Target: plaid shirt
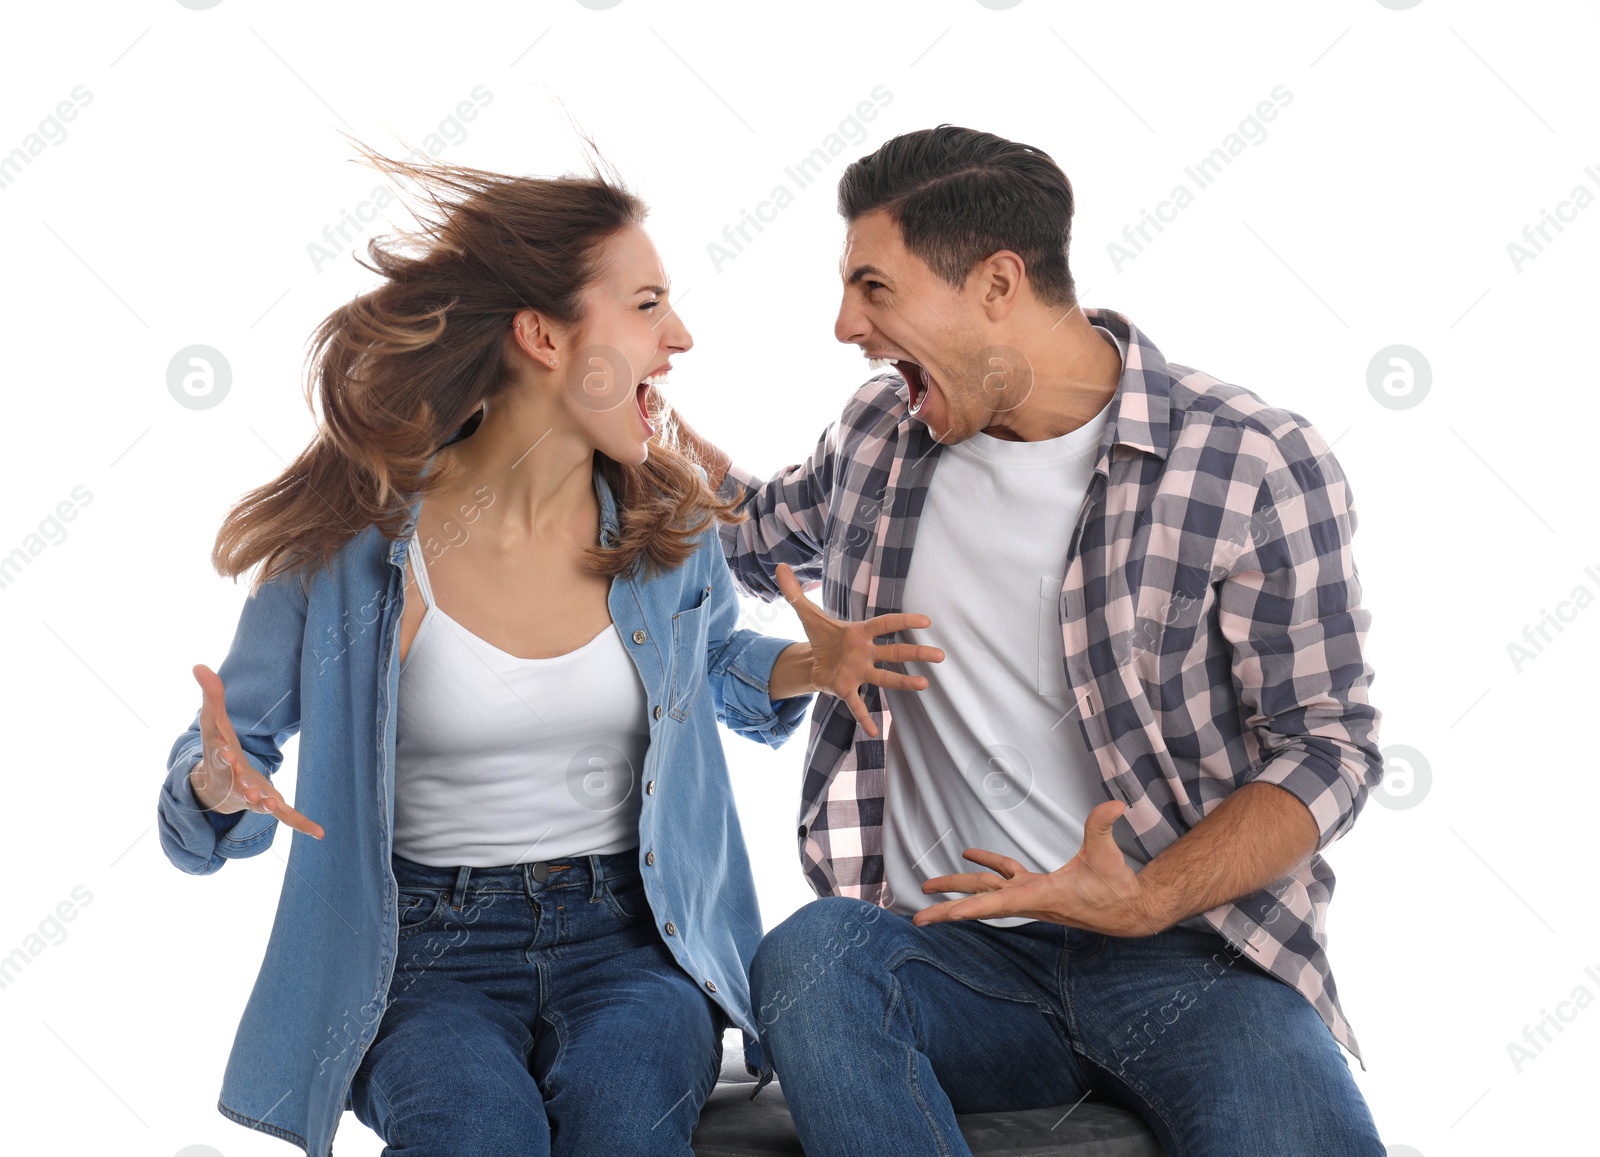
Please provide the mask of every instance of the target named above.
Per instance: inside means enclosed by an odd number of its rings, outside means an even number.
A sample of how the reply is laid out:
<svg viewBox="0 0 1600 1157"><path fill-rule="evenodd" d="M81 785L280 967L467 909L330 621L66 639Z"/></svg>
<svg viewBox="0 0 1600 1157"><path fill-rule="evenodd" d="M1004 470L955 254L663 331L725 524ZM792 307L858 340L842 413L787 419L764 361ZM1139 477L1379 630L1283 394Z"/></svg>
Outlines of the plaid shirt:
<svg viewBox="0 0 1600 1157"><path fill-rule="evenodd" d="M1357 523L1349 486L1322 437L1306 420L1193 368L1172 363L1123 314L1086 308L1085 317L1115 337L1124 363L1082 508L1060 512L1076 519L1059 606L1073 715L1112 799L1123 799L1132 836L1150 859L1169 847L1234 790L1252 781L1276 784L1304 802L1319 828L1318 853L1349 829L1383 770L1362 642L1369 623L1349 542ZM849 621L900 611L915 536L941 446L908 411L907 385L893 373L874 377L858 389L807 460L765 480L734 466L721 486L725 498L746 490L747 521L721 527L724 550L739 588L764 599L780 598L774 568L787 562L807 590L821 582L824 609ZM893 720L879 687L868 685L863 696L881 737L866 737L841 699L818 695L807 752L798 833L803 869L815 892L887 903L883 855L885 739ZM1359 1048L1339 1005L1325 947L1326 910L1336 879L1320 853L1271 886L1202 914L1235 949L1307 997L1342 1045L1361 1061Z"/></svg>

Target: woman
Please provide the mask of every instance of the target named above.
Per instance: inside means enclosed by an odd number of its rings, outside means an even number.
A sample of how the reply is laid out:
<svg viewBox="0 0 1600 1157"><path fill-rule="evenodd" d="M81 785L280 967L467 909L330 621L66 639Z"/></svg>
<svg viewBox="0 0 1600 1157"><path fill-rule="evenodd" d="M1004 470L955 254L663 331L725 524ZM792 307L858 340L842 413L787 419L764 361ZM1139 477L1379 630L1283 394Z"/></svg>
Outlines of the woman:
<svg viewBox="0 0 1600 1157"><path fill-rule="evenodd" d="M201 874L269 847L280 821L296 830L267 952L237 1033L217 1107L237 1121L326 1155L344 1107L405 1154L682 1154L719 1068L724 1024L744 1030L747 1064L766 1075L748 999L747 968L760 936L759 915L715 722L776 747L798 726L814 689L859 701L859 685L926 686L874 663L938 660L937 649L872 641L927 619L898 614L851 626L830 620L781 575L811 641L797 644L743 630L715 528L731 512L706 489L704 471L674 448L671 420L655 390L692 339L667 302L667 283L636 197L604 178L519 179L451 165L407 165L365 153L378 164L429 186L441 211L410 256L369 245L384 282L333 313L317 331L313 359L324 421L316 439L279 478L242 498L219 532L213 562L231 576L262 564L221 670L195 666L204 705L172 750L160 804L162 846L179 868ZM296 811L268 779L300 730Z"/></svg>

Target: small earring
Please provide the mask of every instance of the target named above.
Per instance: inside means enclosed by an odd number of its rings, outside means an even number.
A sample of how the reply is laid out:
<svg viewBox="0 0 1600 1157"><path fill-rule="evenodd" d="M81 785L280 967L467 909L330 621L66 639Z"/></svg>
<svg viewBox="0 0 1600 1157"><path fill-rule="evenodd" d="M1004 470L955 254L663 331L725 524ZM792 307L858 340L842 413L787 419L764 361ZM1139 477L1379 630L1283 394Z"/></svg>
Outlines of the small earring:
<svg viewBox="0 0 1600 1157"><path fill-rule="evenodd" d="M557 368L557 359L554 357L552 357L550 363L550 368L553 369Z"/></svg>

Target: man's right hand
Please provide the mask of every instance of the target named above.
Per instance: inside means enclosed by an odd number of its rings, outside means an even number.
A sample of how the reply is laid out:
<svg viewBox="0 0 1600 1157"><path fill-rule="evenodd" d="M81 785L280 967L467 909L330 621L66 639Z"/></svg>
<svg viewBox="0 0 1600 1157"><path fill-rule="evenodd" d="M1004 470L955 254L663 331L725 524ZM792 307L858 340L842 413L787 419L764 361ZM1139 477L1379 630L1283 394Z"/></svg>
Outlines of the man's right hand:
<svg viewBox="0 0 1600 1157"><path fill-rule="evenodd" d="M218 675L205 665L196 665L192 672L202 689L203 699L200 715L203 756L189 776L194 795L204 810L231 813L247 810L274 816L291 827L319 839L325 835L322 827L292 808L266 777L255 770L246 758L226 712L224 686Z"/></svg>

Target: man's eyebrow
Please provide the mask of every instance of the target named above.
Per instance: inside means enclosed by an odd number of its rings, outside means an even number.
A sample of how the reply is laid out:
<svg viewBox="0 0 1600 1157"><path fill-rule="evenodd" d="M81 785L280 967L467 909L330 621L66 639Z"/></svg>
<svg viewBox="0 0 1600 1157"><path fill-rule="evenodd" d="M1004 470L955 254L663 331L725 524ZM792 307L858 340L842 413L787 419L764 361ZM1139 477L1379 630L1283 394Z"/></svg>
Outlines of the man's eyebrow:
<svg viewBox="0 0 1600 1157"><path fill-rule="evenodd" d="M866 264L857 267L848 275L847 285L854 285L865 277L871 276L886 279L888 275L873 265Z"/></svg>

